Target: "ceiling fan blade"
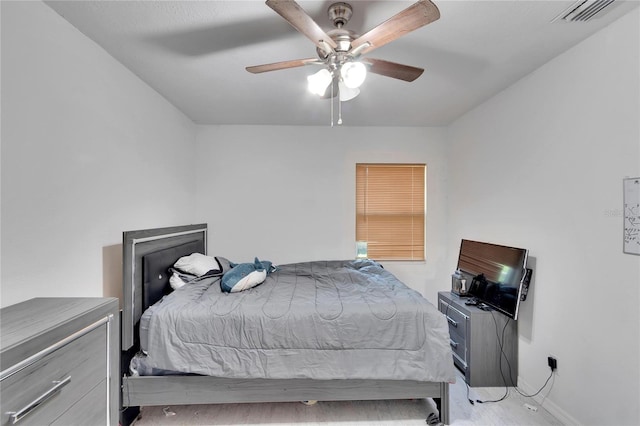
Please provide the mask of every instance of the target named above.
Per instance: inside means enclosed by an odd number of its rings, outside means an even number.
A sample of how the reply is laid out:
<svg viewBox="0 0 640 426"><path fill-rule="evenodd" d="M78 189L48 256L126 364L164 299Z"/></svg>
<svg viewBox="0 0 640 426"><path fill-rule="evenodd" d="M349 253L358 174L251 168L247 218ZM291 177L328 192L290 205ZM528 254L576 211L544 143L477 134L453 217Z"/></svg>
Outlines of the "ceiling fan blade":
<svg viewBox="0 0 640 426"><path fill-rule="evenodd" d="M424 71L424 69L406 65L383 60L371 58L365 58L361 60L369 65L369 71L373 73L410 82L416 80Z"/></svg>
<svg viewBox="0 0 640 426"><path fill-rule="evenodd" d="M327 51L327 45L333 49L337 48L337 44L294 0L267 0L266 4L287 21L301 33L311 40L315 45L327 53L332 53Z"/></svg>
<svg viewBox="0 0 640 426"><path fill-rule="evenodd" d="M308 58L306 59L301 59L285 61L267 64L246 67L247 71L255 74L260 73L279 70L292 68L299 67L312 64L322 64L323 62L315 58Z"/></svg>
<svg viewBox="0 0 640 426"><path fill-rule="evenodd" d="M440 18L440 13L438 8L429 0L421 0L387 20L353 41L351 45L352 50L365 43L369 43L371 45L358 53L364 54L395 40L410 32L435 21Z"/></svg>

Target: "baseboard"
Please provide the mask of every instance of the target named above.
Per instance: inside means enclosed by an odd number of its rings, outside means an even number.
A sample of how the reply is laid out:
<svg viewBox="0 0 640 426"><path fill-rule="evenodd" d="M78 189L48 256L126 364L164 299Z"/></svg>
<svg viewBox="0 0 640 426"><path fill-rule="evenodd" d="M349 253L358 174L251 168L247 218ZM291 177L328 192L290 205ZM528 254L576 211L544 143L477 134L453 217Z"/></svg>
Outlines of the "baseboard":
<svg viewBox="0 0 640 426"><path fill-rule="evenodd" d="M549 398L545 398L545 394L546 396L549 389L545 389L539 394L533 398L538 404L542 404L544 398L543 408L551 414L564 425L571 426L582 424L580 422L556 404ZM530 394L537 392L539 388L535 388L530 385L520 376L518 378L518 386L523 393Z"/></svg>

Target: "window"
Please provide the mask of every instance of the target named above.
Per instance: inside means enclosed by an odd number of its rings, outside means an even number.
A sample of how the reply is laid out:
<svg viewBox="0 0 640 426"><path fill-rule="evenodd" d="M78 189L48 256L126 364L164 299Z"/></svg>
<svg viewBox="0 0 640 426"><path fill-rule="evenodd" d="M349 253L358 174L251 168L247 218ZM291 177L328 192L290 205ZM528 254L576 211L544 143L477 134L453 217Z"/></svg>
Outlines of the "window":
<svg viewBox="0 0 640 426"><path fill-rule="evenodd" d="M426 166L422 164L356 164L356 241L367 241L367 256L372 259L381 260L424 260L425 220L425 174Z"/></svg>

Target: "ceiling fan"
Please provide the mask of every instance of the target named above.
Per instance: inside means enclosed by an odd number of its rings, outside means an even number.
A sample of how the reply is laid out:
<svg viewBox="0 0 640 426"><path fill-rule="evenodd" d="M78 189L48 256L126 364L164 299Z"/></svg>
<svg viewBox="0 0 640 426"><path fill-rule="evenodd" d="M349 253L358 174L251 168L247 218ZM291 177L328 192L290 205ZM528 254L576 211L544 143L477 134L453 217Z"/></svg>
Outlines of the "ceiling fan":
<svg viewBox="0 0 640 426"><path fill-rule="evenodd" d="M404 35L439 19L440 13L437 7L429 0L420 0L364 34L360 35L343 28L352 16L353 10L350 4L343 2L332 3L328 9L328 15L335 28L326 32L293 0L267 0L266 4L281 16L316 45L317 58L306 58L246 67L250 73L260 73L311 65L323 65L322 70L308 77L309 89L323 98L332 98L338 95L341 102L354 98L359 92L358 87L362 84L368 71L380 75L410 82L414 81L423 73L424 69L379 59L361 57L362 56Z"/></svg>

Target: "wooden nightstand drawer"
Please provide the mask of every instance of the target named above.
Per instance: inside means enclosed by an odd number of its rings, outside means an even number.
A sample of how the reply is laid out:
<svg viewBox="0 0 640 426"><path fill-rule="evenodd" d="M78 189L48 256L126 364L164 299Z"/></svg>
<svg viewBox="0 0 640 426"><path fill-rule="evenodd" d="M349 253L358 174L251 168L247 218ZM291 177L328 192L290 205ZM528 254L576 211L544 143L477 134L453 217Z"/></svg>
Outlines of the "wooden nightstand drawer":
<svg viewBox="0 0 640 426"><path fill-rule="evenodd" d="M450 333L450 345L455 356L457 356L460 363L466 367L467 362L466 357L467 353L466 342L462 337L455 333Z"/></svg>
<svg viewBox="0 0 640 426"><path fill-rule="evenodd" d="M6 371L16 371L0 381L0 398L2 402L2 425L16 424L25 425L43 425L52 423L80 399L101 384L103 396L108 391L105 379L107 371L107 353L105 349L107 340L107 322L101 321L74 335L60 347L40 357L35 357L22 368L16 369L10 367ZM95 404L89 410L88 419L100 415L102 425L107 423L107 413L105 405Z"/></svg>
<svg viewBox="0 0 640 426"><path fill-rule="evenodd" d="M466 315L458 310L450 304L443 300L439 300L439 310L446 315L447 321L449 325L450 333L455 333L459 335L463 340L466 335L466 325L468 318Z"/></svg>

